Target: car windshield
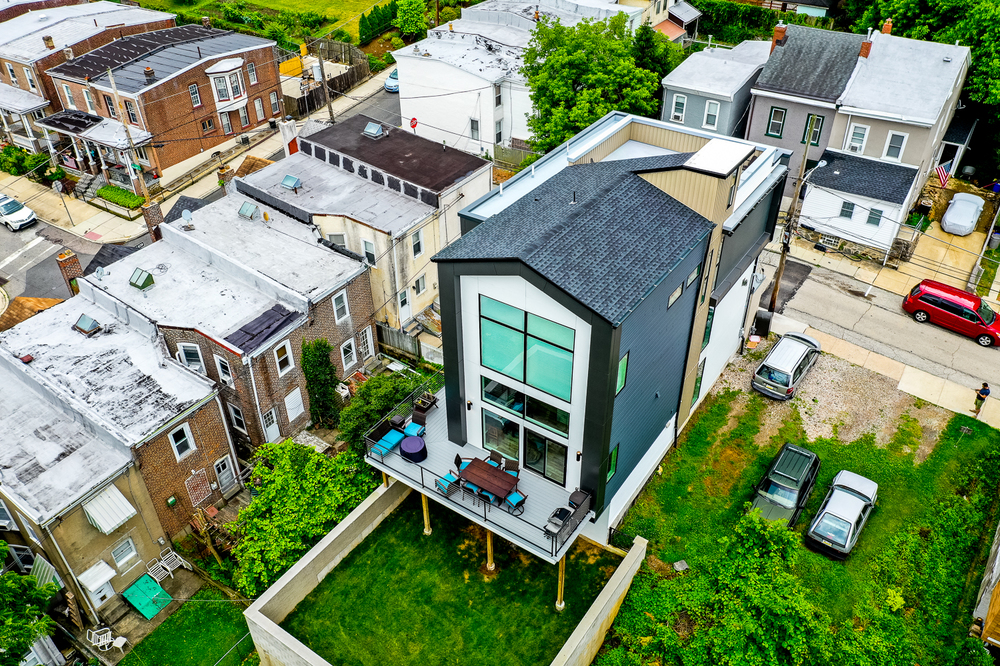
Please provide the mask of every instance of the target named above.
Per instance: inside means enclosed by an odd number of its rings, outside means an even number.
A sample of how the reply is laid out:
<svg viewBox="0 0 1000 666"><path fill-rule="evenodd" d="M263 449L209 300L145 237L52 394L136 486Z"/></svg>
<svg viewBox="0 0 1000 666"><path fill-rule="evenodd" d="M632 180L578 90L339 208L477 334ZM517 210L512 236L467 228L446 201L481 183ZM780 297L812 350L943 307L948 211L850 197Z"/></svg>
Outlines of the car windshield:
<svg viewBox="0 0 1000 666"><path fill-rule="evenodd" d="M394 79L398 79L398 70L394 70L389 76L389 78Z"/></svg>
<svg viewBox="0 0 1000 666"><path fill-rule="evenodd" d="M985 300L981 300L981 303L977 311L980 317L982 318L986 325L993 325L997 315L988 305Z"/></svg>
<svg viewBox="0 0 1000 666"><path fill-rule="evenodd" d="M757 376L765 380L781 386L789 386L789 376L787 373L776 370L764 364L757 372Z"/></svg>
<svg viewBox="0 0 1000 666"><path fill-rule="evenodd" d="M773 481L769 481L767 488L762 487L758 492L760 496L767 500L786 508L793 508L795 503L796 495L794 491Z"/></svg>
<svg viewBox="0 0 1000 666"><path fill-rule="evenodd" d="M821 518L821 519L813 530L815 534L838 545L842 546L846 545L851 525L848 521L828 513Z"/></svg>
<svg viewBox="0 0 1000 666"><path fill-rule="evenodd" d="M13 200L7 200L6 202L0 203L0 211L4 214L10 214L18 211L23 208L23 204L17 201Z"/></svg>

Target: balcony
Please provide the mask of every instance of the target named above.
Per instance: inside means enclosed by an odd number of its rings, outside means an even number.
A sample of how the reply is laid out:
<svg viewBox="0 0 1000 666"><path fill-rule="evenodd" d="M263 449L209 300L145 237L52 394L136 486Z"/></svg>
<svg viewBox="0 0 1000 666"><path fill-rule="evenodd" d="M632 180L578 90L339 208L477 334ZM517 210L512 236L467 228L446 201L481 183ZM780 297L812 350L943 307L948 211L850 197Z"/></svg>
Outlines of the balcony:
<svg viewBox="0 0 1000 666"><path fill-rule="evenodd" d="M569 505L570 496L574 489L563 488L523 467L518 476L517 490L526 497L523 513L515 516L502 507L486 502L474 494L461 489L446 496L436 488L435 482L455 469L454 458L487 458L490 452L473 445L460 445L448 440L446 411L444 404L445 393L443 389L436 391L437 404L426 413L426 431L423 437L428 455L422 462L414 463L402 457L398 445L383 456L372 450L375 445L392 417L411 418L414 400L424 389L419 389L407 400L398 406L365 436L366 460L370 465L549 563L557 563L569 549L586 524L586 519L592 517L590 496L575 509ZM555 534L545 531L550 515L558 508L568 508L569 515Z"/></svg>

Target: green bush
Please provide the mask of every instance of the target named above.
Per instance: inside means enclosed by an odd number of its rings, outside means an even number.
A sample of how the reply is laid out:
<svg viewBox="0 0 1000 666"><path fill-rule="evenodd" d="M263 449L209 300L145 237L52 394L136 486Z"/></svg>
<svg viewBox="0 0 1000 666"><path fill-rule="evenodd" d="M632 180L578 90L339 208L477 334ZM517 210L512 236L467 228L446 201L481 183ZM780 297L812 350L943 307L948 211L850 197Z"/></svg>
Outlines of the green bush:
<svg viewBox="0 0 1000 666"><path fill-rule="evenodd" d="M310 11L299 13L299 22L305 27L311 29L315 29L327 21L327 17L316 12Z"/></svg>
<svg viewBox="0 0 1000 666"><path fill-rule="evenodd" d="M98 197L129 209L134 209L139 207L145 202L144 198L133 193L121 187L110 185L106 185L97 190L96 195Z"/></svg>
<svg viewBox="0 0 1000 666"><path fill-rule="evenodd" d="M391 27L395 18L397 17L398 10L396 0L380 6L375 6L368 14L362 14L359 20L359 44L364 45L368 43L376 38Z"/></svg>
<svg viewBox="0 0 1000 666"><path fill-rule="evenodd" d="M339 28L332 33L331 32L331 37L334 41L338 41L346 43L352 43L352 35L346 30L342 28Z"/></svg>
<svg viewBox="0 0 1000 666"><path fill-rule="evenodd" d="M386 69L387 65L381 58L372 54L367 54L369 64L369 68L371 73L376 73Z"/></svg>
<svg viewBox="0 0 1000 666"><path fill-rule="evenodd" d="M404 48L405 44L401 38L397 36L391 38L391 43L393 50L398 50Z"/></svg>
<svg viewBox="0 0 1000 666"><path fill-rule="evenodd" d="M338 381L336 368L331 360L334 349L327 339L322 338L312 341L303 341L301 363L310 403L310 416L314 425L327 428L332 428L338 425L341 401L336 391Z"/></svg>
<svg viewBox="0 0 1000 666"><path fill-rule="evenodd" d="M364 455L364 434L414 391L423 380L413 375L390 374L374 376L359 387L356 394L341 412L340 417L341 438L349 444L358 455Z"/></svg>
<svg viewBox="0 0 1000 666"><path fill-rule="evenodd" d="M0 152L0 170L16 176L28 175L32 180L37 180L44 176L46 169L42 166L49 163L49 157L47 153L32 154L23 149L11 144L5 144Z"/></svg>
<svg viewBox="0 0 1000 666"><path fill-rule="evenodd" d="M440 13L442 24L456 20L460 17L459 11L451 7L447 7L442 9Z"/></svg>
<svg viewBox="0 0 1000 666"><path fill-rule="evenodd" d="M792 12L782 12L755 5L738 3L727 0L693 0L692 3L704 14L699 22L699 34L712 34L714 39L719 42L737 44L745 40L771 39L774 26L781 20L788 24L811 25L819 27L832 27L833 19L825 19Z"/></svg>
<svg viewBox="0 0 1000 666"><path fill-rule="evenodd" d="M388 52L384 54L383 59L387 66L396 63L393 54Z"/></svg>
<svg viewBox="0 0 1000 666"><path fill-rule="evenodd" d="M51 182L65 178L66 174L65 170L61 167L57 167L50 172L45 174L43 177L46 181Z"/></svg>

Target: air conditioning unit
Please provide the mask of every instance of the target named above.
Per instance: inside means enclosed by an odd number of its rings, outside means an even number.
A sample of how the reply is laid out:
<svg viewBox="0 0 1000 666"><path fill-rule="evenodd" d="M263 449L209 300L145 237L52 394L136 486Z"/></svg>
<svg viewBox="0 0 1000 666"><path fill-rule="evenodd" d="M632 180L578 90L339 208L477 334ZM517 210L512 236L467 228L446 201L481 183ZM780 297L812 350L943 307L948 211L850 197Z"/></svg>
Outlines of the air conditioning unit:
<svg viewBox="0 0 1000 666"><path fill-rule="evenodd" d="M848 151L855 153L860 153L861 151L862 146L859 144L851 143L848 147Z"/></svg>
<svg viewBox="0 0 1000 666"><path fill-rule="evenodd" d="M681 114L673 113L671 116L671 120L674 121L679 122L683 122L683 115Z"/></svg>
<svg viewBox="0 0 1000 666"><path fill-rule="evenodd" d="M15 529L15 525L13 521L7 520L0 520L0 531L11 531Z"/></svg>

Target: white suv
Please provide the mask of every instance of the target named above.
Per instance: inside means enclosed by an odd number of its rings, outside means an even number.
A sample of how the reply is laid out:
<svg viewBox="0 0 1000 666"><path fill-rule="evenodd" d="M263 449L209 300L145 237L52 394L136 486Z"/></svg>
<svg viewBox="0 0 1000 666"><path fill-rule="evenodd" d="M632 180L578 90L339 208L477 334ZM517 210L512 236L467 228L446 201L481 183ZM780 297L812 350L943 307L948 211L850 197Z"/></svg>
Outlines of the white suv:
<svg viewBox="0 0 1000 666"><path fill-rule="evenodd" d="M32 210L21 203L7 196L0 195L0 220L12 232L23 228L33 223L37 220L36 215Z"/></svg>

